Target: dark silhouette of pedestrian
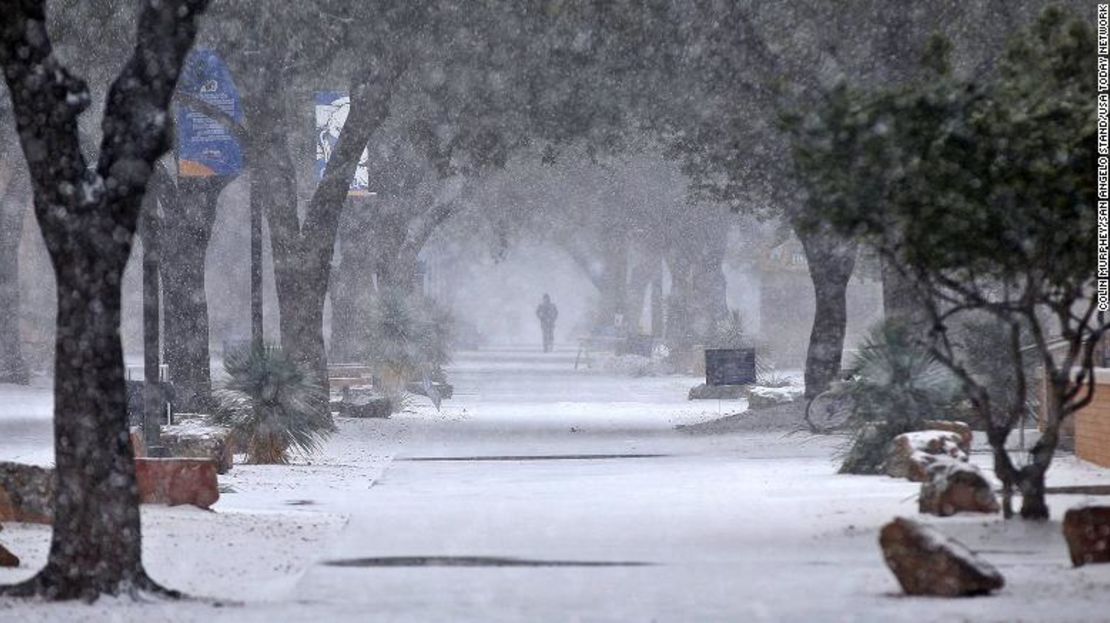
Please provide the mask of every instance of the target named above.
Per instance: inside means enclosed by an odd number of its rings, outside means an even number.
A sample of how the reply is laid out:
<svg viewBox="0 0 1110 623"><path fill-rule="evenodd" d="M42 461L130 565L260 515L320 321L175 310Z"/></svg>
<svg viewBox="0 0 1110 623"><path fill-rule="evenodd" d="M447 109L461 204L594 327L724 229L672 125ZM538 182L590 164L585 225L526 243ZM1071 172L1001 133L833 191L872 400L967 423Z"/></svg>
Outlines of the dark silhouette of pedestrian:
<svg viewBox="0 0 1110 623"><path fill-rule="evenodd" d="M553 347L553 338L555 322L558 316L558 309L551 301L549 295L545 293L542 300L541 304L537 307L536 314L540 321L543 337L543 352L551 352Z"/></svg>

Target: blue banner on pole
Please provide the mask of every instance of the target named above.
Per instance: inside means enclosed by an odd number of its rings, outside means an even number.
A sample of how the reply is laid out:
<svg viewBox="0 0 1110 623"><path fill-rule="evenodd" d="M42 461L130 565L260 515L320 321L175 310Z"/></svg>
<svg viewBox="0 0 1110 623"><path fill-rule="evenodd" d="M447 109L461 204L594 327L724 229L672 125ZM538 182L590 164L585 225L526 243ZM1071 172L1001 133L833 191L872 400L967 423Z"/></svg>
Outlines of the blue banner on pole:
<svg viewBox="0 0 1110 623"><path fill-rule="evenodd" d="M316 173L317 181L322 180L325 171L348 115L350 104L350 98L346 93L338 91L325 91L315 93L315 122L317 135L316 144ZM370 196L368 165L369 153L365 149L360 158L350 186L349 196Z"/></svg>
<svg viewBox="0 0 1110 623"><path fill-rule="evenodd" d="M243 170L243 157L241 147L232 133L219 122L185 103L178 107L177 121L178 139L178 172L180 177L235 177ZM187 59L179 84L179 91L201 100L225 113L237 122L242 122L243 112L238 92L228 68L212 50L194 50Z"/></svg>

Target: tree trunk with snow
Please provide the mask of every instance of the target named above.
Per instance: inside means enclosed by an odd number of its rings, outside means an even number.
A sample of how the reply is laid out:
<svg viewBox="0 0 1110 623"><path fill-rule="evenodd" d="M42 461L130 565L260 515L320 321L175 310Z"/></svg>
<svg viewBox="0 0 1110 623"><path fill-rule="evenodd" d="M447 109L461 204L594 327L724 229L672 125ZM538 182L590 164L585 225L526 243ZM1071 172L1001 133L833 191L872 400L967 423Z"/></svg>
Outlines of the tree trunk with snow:
<svg viewBox="0 0 1110 623"><path fill-rule="evenodd" d="M32 178L35 213L55 270L58 306L56 339L54 428L57 483L53 534L46 566L29 581L3 589L8 594L45 596L52 599L95 598L100 595L154 591L167 592L148 578L141 563L141 531L133 452L129 436L120 327L122 278L134 238L143 197L154 163L169 147L169 106L184 59L195 38L198 18L207 0L167 0L145 3L139 16L136 48L109 91L102 124L103 140L95 170L89 170L80 147L77 118L90 103L86 83L70 74L52 54L43 0L0 0L0 57L16 117L18 134Z"/></svg>
<svg viewBox="0 0 1110 623"><path fill-rule="evenodd" d="M174 389L177 410L189 412L206 412L210 406L211 387L209 318L205 284L205 259L214 224L218 197L228 181L224 178L182 178L177 181L175 192L162 194L170 200L163 204L161 272L164 310L163 315L165 360Z"/></svg>
<svg viewBox="0 0 1110 623"><path fill-rule="evenodd" d="M610 236L602 249L604 260L602 268L597 324L602 327L614 326L617 314L625 313L628 278L628 260L629 248L628 233L618 230L610 232Z"/></svg>
<svg viewBox="0 0 1110 623"><path fill-rule="evenodd" d="M642 332L644 304L646 294L649 288L660 272L660 259L653 254L648 254L638 260L634 265L629 275L625 306L625 320L630 330L637 333Z"/></svg>
<svg viewBox="0 0 1110 623"><path fill-rule="evenodd" d="M892 320L906 324L913 328L915 334L924 339L931 328L927 312L919 297L911 279L904 275L887 261L881 259L882 300L885 320Z"/></svg>
<svg viewBox="0 0 1110 623"><path fill-rule="evenodd" d="M0 194L0 383L29 384L29 372L23 355L20 328L19 255L19 247L23 229L22 225L25 208L24 192L14 178Z"/></svg>
<svg viewBox="0 0 1110 623"><path fill-rule="evenodd" d="M808 347L804 373L806 398L812 399L827 390L840 374L847 322L847 288L855 265L857 244L834 235L826 231L796 226L795 231L803 247L815 295L815 314Z"/></svg>
<svg viewBox="0 0 1110 623"><path fill-rule="evenodd" d="M371 235L371 224L378 211L368 208L364 214L361 210L347 210L344 214L344 223L339 232L339 250L341 258L332 277L329 292L332 310L329 355L335 361L356 362L362 354L368 339L368 329L369 317L374 300L374 276L377 257Z"/></svg>
<svg viewBox="0 0 1110 623"><path fill-rule="evenodd" d="M331 262L341 215L359 158L370 137L387 117L394 85L401 75L405 63L393 53L384 53L352 85L350 112L322 179L312 197L302 221L298 213L295 169L292 163L289 139L289 121L285 109L281 68L259 68L260 75L244 81L243 97L250 135L247 146L252 178L252 201L263 201L270 230L278 304L282 348L296 361L311 371L320 385L327 388L327 357L323 332L323 310L331 274Z"/></svg>

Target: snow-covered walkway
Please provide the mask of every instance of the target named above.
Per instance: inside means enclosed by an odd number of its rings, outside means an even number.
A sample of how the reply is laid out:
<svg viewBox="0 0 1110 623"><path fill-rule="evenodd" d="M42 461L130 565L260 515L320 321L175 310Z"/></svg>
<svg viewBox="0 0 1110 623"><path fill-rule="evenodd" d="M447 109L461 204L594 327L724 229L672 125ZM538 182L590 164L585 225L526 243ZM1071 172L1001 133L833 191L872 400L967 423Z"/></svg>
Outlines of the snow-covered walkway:
<svg viewBox="0 0 1110 623"><path fill-rule="evenodd" d="M995 597L952 601L901 598L877 546L877 527L896 514L916 515L916 485L887 478L835 476L833 441L764 430L724 435L692 435L675 430L674 425L708 420L743 408L743 403L687 402L686 391L698 380L680 377L629 379L573 371L573 352L551 355L505 350L462 355L449 374L458 391L440 414L422 401L389 421L341 421L339 434L321 454L300 465L276 467L238 466L221 483L231 487L213 512L154 508L144 510L147 564L154 576L172 586L233 603L217 608L203 602L139 605L104 600L94 607L0 602L0 621L77 620L314 621L718 621L1057 621L1110 621L1110 568L1071 568L1057 522L1036 527L992 518L962 517L933 521L999 566L1009 585ZM49 532L37 527L7 526L0 539L41 565ZM1054 483L1110 483L1108 473L1065 458L1053 473ZM1055 495L1050 501L1056 516L1081 498ZM0 583L31 574L29 568L0 574ZM505 558L534 565L474 566ZM413 567L414 558L440 564ZM10 450L0 439L0 457Z"/></svg>

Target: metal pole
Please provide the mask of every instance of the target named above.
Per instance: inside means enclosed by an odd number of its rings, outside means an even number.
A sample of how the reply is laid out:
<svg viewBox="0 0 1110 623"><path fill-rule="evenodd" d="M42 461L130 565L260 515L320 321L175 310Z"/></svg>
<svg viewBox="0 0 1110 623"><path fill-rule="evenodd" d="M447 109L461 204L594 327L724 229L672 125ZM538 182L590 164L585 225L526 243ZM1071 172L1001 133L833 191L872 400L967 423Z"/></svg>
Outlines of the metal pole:
<svg viewBox="0 0 1110 623"><path fill-rule="evenodd" d="M143 305L144 372L142 421L143 437L148 456L165 456L165 450L161 444L161 426L165 411L164 395L160 376L161 350L160 327L160 295L159 258L160 250L159 237L160 221L157 202L152 193L148 193L148 198L142 210L143 225L142 230L143 251L142 262Z"/></svg>
<svg viewBox="0 0 1110 623"><path fill-rule="evenodd" d="M250 266L251 282L251 335L252 339L251 348L260 349L264 343L263 320L262 275L262 201L256 189L252 188L250 206L251 268Z"/></svg>

